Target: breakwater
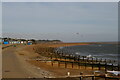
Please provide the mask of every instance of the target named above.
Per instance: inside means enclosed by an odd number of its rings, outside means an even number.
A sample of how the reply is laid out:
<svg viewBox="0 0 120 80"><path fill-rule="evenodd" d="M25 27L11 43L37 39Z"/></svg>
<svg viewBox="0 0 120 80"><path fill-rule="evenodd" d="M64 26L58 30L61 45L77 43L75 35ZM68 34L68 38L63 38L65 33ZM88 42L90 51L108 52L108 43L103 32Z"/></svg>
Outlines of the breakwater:
<svg viewBox="0 0 120 80"><path fill-rule="evenodd" d="M55 61L56 62L58 63L58 67L61 67L61 64L64 64L64 67L67 68L68 68L69 65L71 65L71 68L74 68L74 66L79 66L76 68L80 69L81 66L85 68L83 69L87 69L88 67L94 70L95 69L107 71L107 70L111 70L120 71L120 65L116 64L113 63L115 63L114 59L113 61L111 60L94 58L90 57L82 56L78 55L80 56L76 56L73 54L67 54L61 51L60 53L60 51L56 51L57 48L53 47L41 46L37 47L39 46L35 47L34 48L35 52L38 53L43 56L48 57L49 61L51 61L51 65L54 66ZM62 66L63 68L63 65Z"/></svg>

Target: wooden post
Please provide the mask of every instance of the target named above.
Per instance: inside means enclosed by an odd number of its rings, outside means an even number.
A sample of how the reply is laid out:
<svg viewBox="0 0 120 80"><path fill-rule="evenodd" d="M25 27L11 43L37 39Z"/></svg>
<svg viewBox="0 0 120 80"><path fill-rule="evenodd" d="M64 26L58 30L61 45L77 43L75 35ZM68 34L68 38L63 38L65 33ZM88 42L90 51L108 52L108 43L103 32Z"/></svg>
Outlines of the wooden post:
<svg viewBox="0 0 120 80"><path fill-rule="evenodd" d="M114 64L116 62L114 59Z"/></svg>
<svg viewBox="0 0 120 80"><path fill-rule="evenodd" d="M83 72L80 73L81 77L80 75L80 80L82 80L83 76L82 78Z"/></svg>
<svg viewBox="0 0 120 80"><path fill-rule="evenodd" d="M95 73L94 71L94 76L92 76L92 80L95 80Z"/></svg>
<svg viewBox="0 0 120 80"><path fill-rule="evenodd" d="M60 61L58 61L58 67L60 67Z"/></svg>
<svg viewBox="0 0 120 80"><path fill-rule="evenodd" d="M75 56L73 56L73 60L75 61Z"/></svg>
<svg viewBox="0 0 120 80"><path fill-rule="evenodd" d="M57 60L57 54L55 52L55 60Z"/></svg>
<svg viewBox="0 0 120 80"><path fill-rule="evenodd" d="M51 55L51 60L52 58L52 53Z"/></svg>
<svg viewBox="0 0 120 80"><path fill-rule="evenodd" d="M67 64L65 60L65 68L67 68Z"/></svg>
<svg viewBox="0 0 120 80"><path fill-rule="evenodd" d="M87 59L87 62L89 62L89 56Z"/></svg>
<svg viewBox="0 0 120 80"><path fill-rule="evenodd" d="M120 64L118 62L118 71L120 71ZM120 74L117 75L120 76Z"/></svg>
<svg viewBox="0 0 120 80"><path fill-rule="evenodd" d="M107 62L105 58L105 71L107 71Z"/></svg>
<svg viewBox="0 0 120 80"><path fill-rule="evenodd" d="M80 76L80 80L82 80L82 76Z"/></svg>
<svg viewBox="0 0 120 80"><path fill-rule="evenodd" d="M101 65L99 61L98 67L99 65L99 71L101 69Z"/></svg>
<svg viewBox="0 0 120 80"><path fill-rule="evenodd" d="M69 62L70 60L70 53L69 55Z"/></svg>
<svg viewBox="0 0 120 80"><path fill-rule="evenodd" d="M53 60L51 63L53 67Z"/></svg>
<svg viewBox="0 0 120 80"><path fill-rule="evenodd" d="M101 58L99 62L102 62L102 58Z"/></svg>
<svg viewBox="0 0 120 80"><path fill-rule="evenodd" d="M93 69L93 57L92 59L92 71Z"/></svg>
<svg viewBox="0 0 120 80"><path fill-rule="evenodd" d="M57 50L57 61L59 58L59 52Z"/></svg>
<svg viewBox="0 0 120 80"><path fill-rule="evenodd" d="M80 61L80 54L78 57L78 61Z"/></svg>
<svg viewBox="0 0 120 80"><path fill-rule="evenodd" d="M92 76L92 80L95 80L95 76Z"/></svg>
<svg viewBox="0 0 120 80"><path fill-rule="evenodd" d="M61 60L61 55L59 55L59 59Z"/></svg>
<svg viewBox="0 0 120 80"><path fill-rule="evenodd" d="M120 71L120 64L118 62L118 71Z"/></svg>
<svg viewBox="0 0 120 80"><path fill-rule="evenodd" d="M109 64L110 63L113 61L109 60Z"/></svg>
<svg viewBox="0 0 120 80"><path fill-rule="evenodd" d="M85 61L85 70L87 66L86 60Z"/></svg>
<svg viewBox="0 0 120 80"><path fill-rule="evenodd" d="M80 69L80 63L78 61L78 69Z"/></svg>
<svg viewBox="0 0 120 80"><path fill-rule="evenodd" d="M80 76L80 80L82 80L82 76Z"/></svg>
<svg viewBox="0 0 120 80"><path fill-rule="evenodd" d="M83 57L83 62L84 60L84 55Z"/></svg>
<svg viewBox="0 0 120 80"><path fill-rule="evenodd" d="M114 66L112 62L112 72L114 70Z"/></svg>
<svg viewBox="0 0 120 80"><path fill-rule="evenodd" d="M98 60L96 57L96 62L97 64Z"/></svg>
<svg viewBox="0 0 120 80"><path fill-rule="evenodd" d="M72 63L72 69L73 67L73 61Z"/></svg>
<svg viewBox="0 0 120 80"><path fill-rule="evenodd" d="M61 53L61 57L63 57L63 53Z"/></svg>
<svg viewBox="0 0 120 80"><path fill-rule="evenodd" d="M105 80L107 80L107 72L105 75Z"/></svg>

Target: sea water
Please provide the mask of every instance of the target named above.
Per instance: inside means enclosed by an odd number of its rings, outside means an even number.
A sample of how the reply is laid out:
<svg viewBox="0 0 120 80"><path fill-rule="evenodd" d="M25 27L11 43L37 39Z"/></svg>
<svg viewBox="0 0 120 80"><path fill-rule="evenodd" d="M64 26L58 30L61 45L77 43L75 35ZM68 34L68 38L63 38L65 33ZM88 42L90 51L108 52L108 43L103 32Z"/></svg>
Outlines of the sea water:
<svg viewBox="0 0 120 80"><path fill-rule="evenodd" d="M71 54L76 56L80 56L78 55L82 56L93 57L94 58L110 60L114 61L114 60L118 62L116 63L120 63L118 58L120 57L119 53L118 52L118 46L120 45L114 44L91 44L89 45L84 45L74 46L64 47L60 47L58 50L58 52L62 52L66 54Z"/></svg>

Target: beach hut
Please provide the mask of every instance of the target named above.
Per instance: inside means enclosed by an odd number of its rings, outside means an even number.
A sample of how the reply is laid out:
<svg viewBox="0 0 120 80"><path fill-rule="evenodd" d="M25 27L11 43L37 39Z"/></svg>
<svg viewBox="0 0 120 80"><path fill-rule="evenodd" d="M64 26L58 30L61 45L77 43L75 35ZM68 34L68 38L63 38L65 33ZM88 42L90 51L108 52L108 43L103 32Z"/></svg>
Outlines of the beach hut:
<svg viewBox="0 0 120 80"><path fill-rule="evenodd" d="M32 45L32 42L29 42L26 44L31 45Z"/></svg>
<svg viewBox="0 0 120 80"><path fill-rule="evenodd" d="M8 41L4 41L3 44L9 44L9 42Z"/></svg>
<svg viewBox="0 0 120 80"><path fill-rule="evenodd" d="M20 44L20 41L17 41L18 44Z"/></svg>
<svg viewBox="0 0 120 80"><path fill-rule="evenodd" d="M25 42L23 41L19 42L22 44Z"/></svg>
<svg viewBox="0 0 120 80"><path fill-rule="evenodd" d="M12 41L9 41L9 44L12 44Z"/></svg>
<svg viewBox="0 0 120 80"><path fill-rule="evenodd" d="M28 43L25 41L23 41L23 43Z"/></svg>

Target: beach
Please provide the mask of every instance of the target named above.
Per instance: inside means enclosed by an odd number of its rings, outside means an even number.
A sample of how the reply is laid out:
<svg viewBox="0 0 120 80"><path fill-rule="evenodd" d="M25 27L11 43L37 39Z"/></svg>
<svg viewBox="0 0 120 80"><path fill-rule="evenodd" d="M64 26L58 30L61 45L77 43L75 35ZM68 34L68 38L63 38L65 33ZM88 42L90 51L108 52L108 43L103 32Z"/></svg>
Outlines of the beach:
<svg viewBox="0 0 120 80"><path fill-rule="evenodd" d="M46 71L51 71L55 73L56 75L54 76L63 76L67 75L67 72L71 72L71 75L78 75L81 73L79 72L84 72L86 74L85 70L86 71L87 70L82 69L83 70L78 70L77 68L71 69L65 69L64 67L62 68L58 68L56 62L54 65L57 67L52 67L48 62L48 64L44 62L36 61L34 60L29 62L31 63L42 68L48 70ZM40 44L34 46L36 47L37 46L42 47L40 46L45 47L51 47L55 48L67 46L81 45L87 45L89 44L77 43L63 43L61 44L44 44L46 45ZM93 71L91 69L89 72L87 71L87 74L89 74ZM42 56L38 55L37 57L43 58L44 56ZM47 57L46 59L48 59ZM44 58L44 59L45 59L46 58Z"/></svg>
<svg viewBox="0 0 120 80"><path fill-rule="evenodd" d="M42 47L43 48L56 48L68 46L83 45L91 45L87 43L61 43L57 44L49 43L44 43L40 44L26 45L19 45L13 46L6 48L2 51L4 65L3 63L3 77L6 78L35 78L33 77L38 78L64 78L69 74L67 74L69 71L71 76L76 75L80 75L80 73L83 73L85 75L93 75L94 71L96 71L99 69L95 69L93 70L89 67L88 66L86 70L85 67L82 67L78 68L78 66L74 65L72 69L71 66L72 65L67 65L68 68L63 67L66 65L62 64L61 63L61 67L58 67L58 63L56 62L53 63L53 67L51 64L51 61L47 61L47 60L51 60L50 57L44 56L42 54L35 52L36 48L38 48L38 49ZM11 63L11 57L13 62L15 59L15 64ZM8 58L4 57L7 55L7 56L12 56L10 57L6 57ZM6 64L5 64L6 62L9 63L8 66ZM13 75L16 73L17 74L19 75ZM10 67L9 66L9 70L8 67L9 65ZM8 72L6 70L7 68ZM44 55L46 55L45 53ZM24 68L24 72L23 70ZM13 73L12 71L13 69ZM12 75L10 74L14 74ZM11 54L8 54L9 53ZM15 58L12 58L13 57ZM19 70L21 71L18 71Z"/></svg>
<svg viewBox="0 0 120 80"><path fill-rule="evenodd" d="M16 72L12 71L14 72L13 75L7 73L13 73L12 72L11 70L17 69L18 70L19 69L19 65L21 65L21 67L27 69L28 71L29 67L33 68L33 66L36 70L31 69L30 69L32 73L32 70L34 70L33 71L36 75L37 73L39 74L41 73L38 73L39 68L40 70L42 69L44 74L43 75L41 70L41 72L42 76L38 75L37 76L35 75L35 77L40 78L41 78L47 75L51 75L53 77L58 74L57 73L58 71L59 77L61 73L62 76L64 74L62 73L61 72L62 68L59 72L59 70L57 70L59 68L55 68L57 69L55 70L53 67L48 67L50 68L46 67L49 66L44 63L40 64L40 62L37 63L39 65L36 65L36 63L38 61L32 62L34 61L30 61L30 59L35 58L39 56L40 56L40 55L34 52L33 47L37 45L26 45L28 46L24 45L19 45L15 47L13 46L6 48L3 50L2 49L3 64L3 70L2 74L3 72L3 77L6 78L10 78L8 77L14 78L18 78L22 76L24 78L25 77L27 76L23 76L21 74L23 74L21 69L21 71L18 71L22 73L19 75L14 75L15 72L17 73L17 71L14 71ZM55 46L53 47L57 46L58 47L62 46L61 45L63 46L63 44L58 44L60 45L55 44L55 45L56 46L53 45L48 45L51 46ZM12 61L16 61L15 63L17 64L13 64ZM9 69L6 68L10 68L10 69L10 71L10 72L5 71L8 70L9 70ZM8 64L6 66L6 63L10 63ZM56 72L51 71L54 70L56 71ZM66 75L67 70L66 72L64 72ZM43 46L47 45L49 44L46 44ZM9 60L11 59L11 57L13 60ZM66 44L64 45L65 47L66 45ZM76 69L75 73L77 71ZM79 74L79 73L80 72L76 73ZM46 72L43 71L45 70ZM29 77L28 75L27 78ZM40 45L42 45L41 43ZM7 55L8 57L6 57ZM8 56L12 56L10 57ZM12 57L15 57L13 58L12 58ZM43 56L42 58L44 58ZM18 65L18 69L17 68ZM43 66L43 70L42 68ZM15 65L17 66L14 66ZM8 67L9 66L11 67ZM28 72L29 74L29 71Z"/></svg>
<svg viewBox="0 0 120 80"><path fill-rule="evenodd" d="M30 61L30 63L43 69L51 72L54 73L54 76L59 77L60 76L64 76L68 74L66 73L70 71L71 73L71 75L79 75L81 71L82 72L86 71L87 70L82 70L78 71L78 69L74 68L76 69L72 69L58 68L57 66L55 67L51 67L53 66L49 65L49 62L47 65L47 63L34 60L28 60L29 63ZM26 56L25 55L29 56L29 59L34 59L39 57L40 59L47 60L48 58L44 56L39 55L41 54L35 53L34 54L34 49L33 48L37 46L38 48L38 46L41 47L41 46L44 47L51 47L55 48L67 46L82 45L87 45L89 44L75 43L64 43L60 44L40 44L29 46L30 47L27 46L24 50L28 52L29 53L26 53L22 54L24 53L20 54L22 55ZM90 72L87 71L88 74L90 74L92 70L88 71Z"/></svg>

